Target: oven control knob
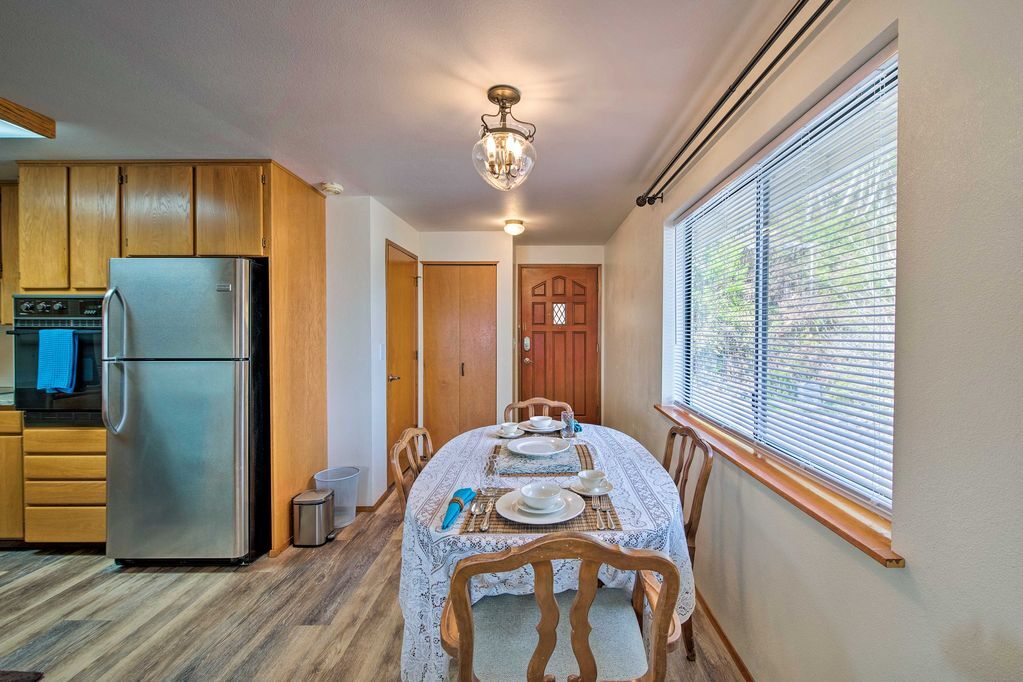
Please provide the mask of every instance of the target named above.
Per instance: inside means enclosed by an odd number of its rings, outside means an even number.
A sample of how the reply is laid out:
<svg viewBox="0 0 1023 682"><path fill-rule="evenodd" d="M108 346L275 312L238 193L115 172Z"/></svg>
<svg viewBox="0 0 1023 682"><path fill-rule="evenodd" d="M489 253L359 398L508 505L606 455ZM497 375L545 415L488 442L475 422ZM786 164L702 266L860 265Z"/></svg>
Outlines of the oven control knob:
<svg viewBox="0 0 1023 682"><path fill-rule="evenodd" d="M34 304L30 302L26 301L26 302L21 303L20 308L21 311L26 313L31 312L34 308Z"/></svg>
<svg viewBox="0 0 1023 682"><path fill-rule="evenodd" d="M65 310L65 305L60 302L55 302L52 307L52 311L56 313L61 312Z"/></svg>
<svg viewBox="0 0 1023 682"><path fill-rule="evenodd" d="M48 312L50 308L50 305L44 302L39 302L34 308L39 312Z"/></svg>

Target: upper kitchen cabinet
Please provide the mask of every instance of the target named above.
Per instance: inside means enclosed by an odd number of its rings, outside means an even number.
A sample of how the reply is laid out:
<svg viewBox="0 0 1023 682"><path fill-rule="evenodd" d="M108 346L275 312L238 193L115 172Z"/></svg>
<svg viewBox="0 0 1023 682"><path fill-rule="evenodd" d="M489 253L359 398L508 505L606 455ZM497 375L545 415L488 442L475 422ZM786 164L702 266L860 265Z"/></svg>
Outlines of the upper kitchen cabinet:
<svg viewBox="0 0 1023 682"><path fill-rule="evenodd" d="M196 209L195 223L196 235L196 254L202 256L259 256L264 254L264 209L266 176L264 167L256 164L238 165L199 165L195 167Z"/></svg>
<svg viewBox="0 0 1023 682"><path fill-rule="evenodd" d="M69 285L69 245L68 234L69 204L68 193L68 166L42 165L38 166L21 166L19 170L19 241L20 287L24 289L66 289Z"/></svg>
<svg viewBox="0 0 1023 682"><path fill-rule="evenodd" d="M18 232L18 187L13 184L0 185L0 277L0 324L9 325L13 323L13 306L12 295L19 291Z"/></svg>
<svg viewBox="0 0 1023 682"><path fill-rule="evenodd" d="M107 285L108 260L120 256L120 230L118 210L118 167L111 165L73 166L70 170L70 286L77 289L105 289Z"/></svg>
<svg viewBox="0 0 1023 682"><path fill-rule="evenodd" d="M163 164L159 165L128 165L123 168L122 202L123 256L189 256L194 254L193 229L193 167L182 165Z"/></svg>

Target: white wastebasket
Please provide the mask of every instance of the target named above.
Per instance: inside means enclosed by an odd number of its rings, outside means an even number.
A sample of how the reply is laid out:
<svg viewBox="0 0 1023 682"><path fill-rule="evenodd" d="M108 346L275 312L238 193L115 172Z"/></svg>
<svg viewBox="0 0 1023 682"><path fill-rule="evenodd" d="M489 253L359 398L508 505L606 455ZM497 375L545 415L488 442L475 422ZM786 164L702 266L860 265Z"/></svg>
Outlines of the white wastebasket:
<svg viewBox="0 0 1023 682"><path fill-rule="evenodd" d="M341 528L348 525L354 521L356 514L356 504L360 469L356 467L347 466L327 469L314 474L317 488L328 488L334 490L334 528Z"/></svg>

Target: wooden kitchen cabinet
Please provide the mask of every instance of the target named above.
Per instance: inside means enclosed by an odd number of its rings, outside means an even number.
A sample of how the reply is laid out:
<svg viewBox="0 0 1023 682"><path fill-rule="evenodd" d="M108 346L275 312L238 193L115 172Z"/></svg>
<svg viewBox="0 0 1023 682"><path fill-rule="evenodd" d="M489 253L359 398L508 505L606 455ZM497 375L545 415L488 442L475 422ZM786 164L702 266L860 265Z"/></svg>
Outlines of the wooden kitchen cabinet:
<svg viewBox="0 0 1023 682"><path fill-rule="evenodd" d="M114 165L83 166L70 167L70 216L69 223L70 237L70 287L77 289L105 289L107 285L108 260L120 256L120 230L118 206L119 168Z"/></svg>
<svg viewBox="0 0 1023 682"><path fill-rule="evenodd" d="M233 165L212 164L195 166L195 206L196 254L202 256L259 256L264 254L264 202L265 172L263 167L258 165Z"/></svg>
<svg viewBox="0 0 1023 682"><path fill-rule="evenodd" d="M13 295L19 291L18 235L18 189L16 184L0 185L0 325L13 325Z"/></svg>
<svg viewBox="0 0 1023 682"><path fill-rule="evenodd" d="M26 542L106 542L106 430L101 428L25 428L22 439L24 490L24 538Z"/></svg>
<svg viewBox="0 0 1023 682"><path fill-rule="evenodd" d="M4 435L0 437L0 539L19 539L23 537L22 445L20 436Z"/></svg>
<svg viewBox="0 0 1023 682"><path fill-rule="evenodd" d="M189 256L194 254L193 225L193 167L169 164L155 165L129 165L123 167L122 202L123 256Z"/></svg>
<svg viewBox="0 0 1023 682"><path fill-rule="evenodd" d="M25 289L64 289L69 286L68 197L68 166L22 166L19 171L19 219L18 223L20 288Z"/></svg>

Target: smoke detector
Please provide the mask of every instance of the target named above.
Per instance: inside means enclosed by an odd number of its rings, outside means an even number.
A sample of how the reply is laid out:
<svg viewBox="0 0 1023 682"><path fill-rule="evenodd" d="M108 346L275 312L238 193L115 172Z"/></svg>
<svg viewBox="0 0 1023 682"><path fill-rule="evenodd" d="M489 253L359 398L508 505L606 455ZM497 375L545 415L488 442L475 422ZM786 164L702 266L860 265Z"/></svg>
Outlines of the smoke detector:
<svg viewBox="0 0 1023 682"><path fill-rule="evenodd" d="M342 193L344 189L341 183L333 182L322 182L318 184L320 189L324 194L334 195L338 195Z"/></svg>

